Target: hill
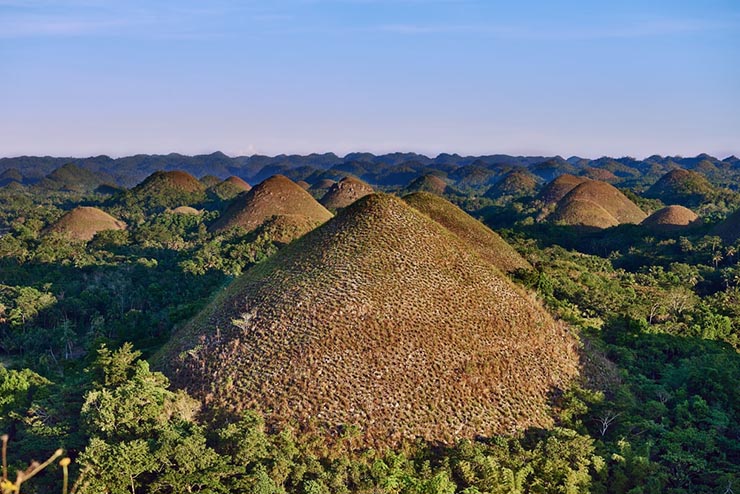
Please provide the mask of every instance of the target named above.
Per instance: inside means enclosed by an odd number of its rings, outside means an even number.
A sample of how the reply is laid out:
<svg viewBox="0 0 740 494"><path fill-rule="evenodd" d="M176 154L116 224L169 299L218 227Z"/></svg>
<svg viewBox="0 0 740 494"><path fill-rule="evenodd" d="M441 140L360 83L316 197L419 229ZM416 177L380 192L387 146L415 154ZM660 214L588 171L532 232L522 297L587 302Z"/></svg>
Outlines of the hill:
<svg viewBox="0 0 740 494"><path fill-rule="evenodd" d="M179 171L158 171L151 175L124 195L123 199L126 204L140 206L152 209L172 208L182 205L191 205L204 201L206 196L205 192L206 188L201 182L187 172Z"/></svg>
<svg viewBox="0 0 740 494"><path fill-rule="evenodd" d="M504 272L512 272L518 269L532 269L531 265L512 247L496 233L458 207L446 200L436 195L424 191L404 196L404 201L440 224L456 235L468 245L483 259Z"/></svg>
<svg viewBox="0 0 740 494"><path fill-rule="evenodd" d="M281 175L275 175L262 182L247 192L236 197L219 219L210 226L209 230L216 232L238 227L242 227L248 231L252 231L274 216L285 215L299 215L306 218L305 222L322 223L331 218L332 214L321 205L306 191L286 177Z"/></svg>
<svg viewBox="0 0 740 494"><path fill-rule="evenodd" d="M566 208L570 211L578 211L583 214L588 211L584 204L578 204L575 208L567 206L574 201L593 203L609 213L619 224L626 223L639 223L647 217L644 212L621 192L613 186L604 182L589 180L576 186L559 201L555 211L556 214L560 209L558 216L560 221L569 224L577 224L568 222L569 215L564 214L562 210ZM595 217L605 219L602 213L598 212Z"/></svg>
<svg viewBox="0 0 740 494"><path fill-rule="evenodd" d="M700 218L694 212L687 208L679 205L671 205L656 211L645 219L641 224L652 229L659 230L672 230L684 228L690 226L698 226L701 222Z"/></svg>
<svg viewBox="0 0 740 494"><path fill-rule="evenodd" d="M426 174L411 181L405 189L407 193L422 192L428 192L434 194L443 195L457 192L449 186L446 182L439 177L433 174Z"/></svg>
<svg viewBox="0 0 740 494"><path fill-rule="evenodd" d="M251 185L239 177L231 176L209 188L208 192L213 195L222 200L230 200L232 199L241 193L251 190Z"/></svg>
<svg viewBox="0 0 740 494"><path fill-rule="evenodd" d="M521 197L534 196L539 188L539 182L536 176L526 170L520 169L515 169L505 174L500 181L496 183L487 190L484 196L494 199L499 199L503 197L511 197L516 198Z"/></svg>
<svg viewBox="0 0 740 494"><path fill-rule="evenodd" d="M578 185L588 180L588 179L582 177L578 177L571 174L563 174L554 179L545 186L537 197L541 201L546 205L553 205L559 202L569 192Z"/></svg>
<svg viewBox="0 0 740 494"><path fill-rule="evenodd" d="M599 205L591 201L581 200L572 200L558 206L548 217L548 221L558 224L596 228L607 228L618 225L619 221L605 209Z"/></svg>
<svg viewBox="0 0 740 494"><path fill-rule="evenodd" d="M96 173L78 166L72 163L68 163L56 169L34 186L47 190L81 193L86 193L95 192L103 186L105 190L110 190L111 187L115 187L114 179L109 175L101 173Z"/></svg>
<svg viewBox="0 0 740 494"><path fill-rule="evenodd" d="M189 206L180 206L176 208L175 208L170 211L173 214L196 215L200 215L201 211L197 209L193 208Z"/></svg>
<svg viewBox="0 0 740 494"><path fill-rule="evenodd" d="M116 219L102 210L92 207L77 207L64 215L57 221L46 229L44 233L60 233L73 239L89 241L94 237L96 233L106 230L122 230L126 228L126 224Z"/></svg>
<svg viewBox="0 0 740 494"><path fill-rule="evenodd" d="M373 188L366 183L354 177L345 177L333 185L329 189L320 201L322 205L328 209L337 210L348 206L356 201L360 198L373 193Z"/></svg>
<svg viewBox="0 0 740 494"><path fill-rule="evenodd" d="M436 222L395 197L373 194L361 199L333 219L282 250L235 281L198 316L173 337L156 359L178 386L185 388L209 407L237 412L254 406L266 414L270 424L324 425L334 431L344 425L357 425L366 444L387 445L412 437L451 442L457 438L550 425L548 395L578 373L574 338L529 296L515 286L495 268L471 252L469 246Z"/></svg>
<svg viewBox="0 0 740 494"><path fill-rule="evenodd" d="M667 204L679 204L688 207L697 207L707 201L711 201L716 194L715 187L702 175L693 171L681 169L675 169L665 174L652 186L644 193L645 197L650 198L659 199Z"/></svg>

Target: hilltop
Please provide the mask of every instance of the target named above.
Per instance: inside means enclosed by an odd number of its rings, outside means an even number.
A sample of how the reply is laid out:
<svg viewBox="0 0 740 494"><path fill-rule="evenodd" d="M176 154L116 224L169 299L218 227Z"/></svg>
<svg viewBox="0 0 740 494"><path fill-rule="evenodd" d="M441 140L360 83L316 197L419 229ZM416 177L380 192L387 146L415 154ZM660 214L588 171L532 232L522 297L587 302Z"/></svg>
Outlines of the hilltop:
<svg viewBox="0 0 740 494"><path fill-rule="evenodd" d="M579 225L606 228L614 225L610 217L616 220L617 224L628 223L639 223L647 217L643 211L621 192L613 186L604 182L588 180L571 189L558 203L555 210L551 216L551 220L570 225ZM605 211L609 216L604 215Z"/></svg>
<svg viewBox="0 0 740 494"><path fill-rule="evenodd" d="M374 194L362 198L331 221L313 231L247 272L214 300L200 315L176 334L157 359L178 386L184 387L210 407L236 412L257 406L273 425L296 421L303 426L318 425L334 429L344 425L357 425L367 444L392 445L405 437L452 442L458 438L551 425L548 393L566 384L578 372L574 338L536 303L534 298L517 288L489 263L469 252L471 247L436 222L394 197Z"/></svg>
<svg viewBox="0 0 740 494"><path fill-rule="evenodd" d="M241 193L251 190L251 185L239 177L231 176L226 179L208 188L208 192L223 200L230 200L232 199Z"/></svg>
<svg viewBox="0 0 740 494"><path fill-rule="evenodd" d="M214 232L223 231L237 227L250 231L258 227L274 216L287 215L302 216L306 219L298 221L294 218L293 224L320 224L331 218L332 214L321 205L305 190L283 175L276 175L265 180L247 192L236 197L218 220L211 225L209 229Z"/></svg>
<svg viewBox="0 0 740 494"><path fill-rule="evenodd" d="M681 169L675 169L665 174L652 186L644 193L645 197L650 198L659 199L667 204L678 204L687 207L697 207L707 201L711 201L716 194L715 187L701 174L693 171Z"/></svg>
<svg viewBox="0 0 740 494"><path fill-rule="evenodd" d="M534 196L539 188L539 182L537 177L531 173L523 169L515 169L505 174L500 181L493 185L486 191L485 196L494 199L499 199L503 197L521 197Z"/></svg>
<svg viewBox="0 0 740 494"><path fill-rule="evenodd" d="M101 173L96 173L78 166L73 163L69 163L54 170L34 186L48 190L81 193L88 193L97 191L101 188L107 190L114 189L115 180L109 175Z"/></svg>
<svg viewBox="0 0 740 494"><path fill-rule="evenodd" d="M74 239L88 241L92 239L96 233L106 230L121 230L126 229L126 224L116 219L107 213L97 208L91 207L77 207L64 215L57 221L46 229L44 233L59 233Z"/></svg>
<svg viewBox="0 0 740 494"><path fill-rule="evenodd" d="M509 273L519 269L532 269L531 265L503 239L499 235L482 223L469 215L461 209L448 201L436 195L424 191L404 196L404 201L440 224L456 235L468 245L483 259L504 272Z"/></svg>
<svg viewBox="0 0 740 494"><path fill-rule="evenodd" d="M564 174L559 176L547 184L540 192L537 198L546 205L555 205L576 186L587 181L587 178L579 177L569 174Z"/></svg>
<svg viewBox="0 0 740 494"><path fill-rule="evenodd" d="M433 174L426 174L411 181L407 186L405 190L407 193L422 192L427 192L438 195L452 194L457 192L452 188L443 180L439 177Z"/></svg>
<svg viewBox="0 0 740 494"><path fill-rule="evenodd" d="M358 199L374 192L371 186L359 179L347 176L331 186L321 200L321 204L328 209L335 210L346 207L358 200Z"/></svg>
<svg viewBox="0 0 740 494"><path fill-rule="evenodd" d="M671 205L656 211L645 219L641 225L657 230L672 230L684 228L691 226L698 226L701 222L700 218L694 212L687 208L679 205Z"/></svg>
<svg viewBox="0 0 740 494"><path fill-rule="evenodd" d="M123 200L125 204L137 205L151 209L173 208L183 205L192 205L206 200L205 186L193 176L183 171L157 171L123 195Z"/></svg>

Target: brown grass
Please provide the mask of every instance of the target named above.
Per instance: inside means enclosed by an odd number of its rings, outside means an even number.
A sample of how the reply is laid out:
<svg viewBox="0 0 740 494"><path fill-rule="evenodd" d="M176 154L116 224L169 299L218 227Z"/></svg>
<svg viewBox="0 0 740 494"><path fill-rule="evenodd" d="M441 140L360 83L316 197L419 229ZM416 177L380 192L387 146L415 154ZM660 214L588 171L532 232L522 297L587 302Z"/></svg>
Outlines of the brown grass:
<svg viewBox="0 0 740 494"><path fill-rule="evenodd" d="M620 180L614 173L609 170L601 168L590 167L586 167L581 174L584 177L594 180L602 181L606 182L610 182Z"/></svg>
<svg viewBox="0 0 740 494"><path fill-rule="evenodd" d="M309 183L303 180L300 180L295 183L305 190L308 190L311 186Z"/></svg>
<svg viewBox="0 0 740 494"><path fill-rule="evenodd" d="M260 183L249 191L236 197L221 217L209 227L211 231L222 231L239 226L249 231L253 230L274 216L287 215L301 215L309 220L319 224L324 222L333 216L306 191L283 175L275 175Z"/></svg>
<svg viewBox="0 0 740 494"><path fill-rule="evenodd" d="M548 221L559 224L574 226L580 226L596 228L607 228L618 225L619 221L605 209L591 201L574 199L564 202L562 202L548 218Z"/></svg>
<svg viewBox="0 0 740 494"><path fill-rule="evenodd" d="M588 180L588 179L581 177L577 177L570 174L563 174L553 180L544 187L538 196L538 199L546 205L555 205L573 189L578 185Z"/></svg>
<svg viewBox="0 0 740 494"><path fill-rule="evenodd" d="M180 206L175 208L170 211L173 214L198 215L202 214L201 213L201 211L192 207L188 206Z"/></svg>
<svg viewBox="0 0 740 494"><path fill-rule="evenodd" d="M157 359L178 386L184 387L211 407L237 411L256 406L274 423L358 424L367 442L383 445L414 437L451 442L458 438L551 425L547 396L553 387L563 386L577 374L576 339L562 326L554 322L533 297L518 288L454 234L397 198L375 194L362 198L335 218L248 271L171 339Z"/></svg>
<svg viewBox="0 0 740 494"><path fill-rule="evenodd" d="M574 187L558 204L556 210L567 207L570 202L577 201L590 202L601 207L617 220L618 223L639 223L646 218L646 214L636 205L621 192L613 186L604 182L589 180ZM583 210L582 205L579 205L576 209ZM565 215L560 213L561 217Z"/></svg>
<svg viewBox="0 0 740 494"><path fill-rule="evenodd" d="M403 200L416 209L436 221L456 235L468 245L482 258L504 272L511 272L517 269L532 269L531 265L512 247L496 233L458 207L446 200L436 195L425 192L419 192L405 196Z"/></svg>
<svg viewBox="0 0 740 494"><path fill-rule="evenodd" d="M107 213L97 208L91 207L78 207L63 215L60 219L45 230L45 233L60 233L74 239L88 241L92 239L96 233L106 230L121 230L126 229L127 225L123 222L113 217Z"/></svg>
<svg viewBox="0 0 740 494"><path fill-rule="evenodd" d="M659 230L671 230L684 228L690 226L698 226L701 222L700 218L694 212L687 208L679 205L670 205L655 212L642 221L642 225Z"/></svg>
<svg viewBox="0 0 740 494"><path fill-rule="evenodd" d="M346 207L363 197L374 192L372 187L363 181L353 177L348 176L331 186L331 187L322 198L320 202L328 209L335 210Z"/></svg>
<svg viewBox="0 0 740 494"><path fill-rule="evenodd" d="M224 182L231 184L237 187L243 191L248 191L252 189L251 185L242 179L235 176L231 176L224 180Z"/></svg>

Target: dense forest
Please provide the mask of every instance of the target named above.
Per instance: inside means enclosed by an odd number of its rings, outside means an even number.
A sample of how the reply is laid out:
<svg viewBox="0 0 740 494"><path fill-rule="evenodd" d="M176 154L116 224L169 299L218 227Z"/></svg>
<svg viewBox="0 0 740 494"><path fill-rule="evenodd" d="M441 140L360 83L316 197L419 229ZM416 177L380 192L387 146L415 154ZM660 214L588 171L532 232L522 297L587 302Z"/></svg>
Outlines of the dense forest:
<svg viewBox="0 0 740 494"><path fill-rule="evenodd" d="M740 490L740 221L740 166L736 157L720 160L709 156L600 159L489 156L479 157L361 154L230 158L219 153L207 156L138 156L116 159L0 158L0 430L4 435L2 493L21 492L140 493L352 493L731 493ZM477 226L460 222L478 219L514 247L503 276L577 336L580 375L549 394L549 425L456 438L404 437L394 442L368 442L357 423L330 428L299 422L275 422L259 407L224 413L171 380L162 356L176 333L196 320L230 287L309 247L304 234L350 221L354 202L374 191L401 197L421 191L437 194L473 217L452 217L452 205L420 211L445 226L444 235L474 237ZM391 205L415 222L419 215L399 202Z"/></svg>

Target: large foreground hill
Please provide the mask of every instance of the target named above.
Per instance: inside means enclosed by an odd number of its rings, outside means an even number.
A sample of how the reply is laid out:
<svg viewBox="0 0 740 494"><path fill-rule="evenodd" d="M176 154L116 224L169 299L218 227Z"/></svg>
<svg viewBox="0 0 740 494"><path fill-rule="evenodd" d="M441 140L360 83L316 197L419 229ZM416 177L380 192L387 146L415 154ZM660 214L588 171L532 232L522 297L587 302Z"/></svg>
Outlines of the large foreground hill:
<svg viewBox="0 0 740 494"><path fill-rule="evenodd" d="M499 270L471 251L469 245L440 224L395 197L374 194L362 198L339 215L240 277L170 341L157 359L178 386L186 388L209 407L235 412L255 407L264 412L270 422L328 426L357 425L367 440L381 445L416 437L440 441L551 425L548 395L577 375L576 339L542 309L531 295L514 286Z"/></svg>

